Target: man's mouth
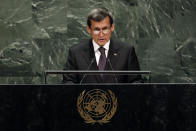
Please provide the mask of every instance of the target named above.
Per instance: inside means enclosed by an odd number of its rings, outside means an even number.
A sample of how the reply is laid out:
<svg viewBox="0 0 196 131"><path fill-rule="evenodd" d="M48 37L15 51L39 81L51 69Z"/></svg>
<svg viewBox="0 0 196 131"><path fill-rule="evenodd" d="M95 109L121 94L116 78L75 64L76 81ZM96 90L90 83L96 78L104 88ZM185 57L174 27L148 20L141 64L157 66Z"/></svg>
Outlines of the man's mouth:
<svg viewBox="0 0 196 131"><path fill-rule="evenodd" d="M98 40L102 42L106 40L104 38L100 38L102 39L100 39Z"/></svg>

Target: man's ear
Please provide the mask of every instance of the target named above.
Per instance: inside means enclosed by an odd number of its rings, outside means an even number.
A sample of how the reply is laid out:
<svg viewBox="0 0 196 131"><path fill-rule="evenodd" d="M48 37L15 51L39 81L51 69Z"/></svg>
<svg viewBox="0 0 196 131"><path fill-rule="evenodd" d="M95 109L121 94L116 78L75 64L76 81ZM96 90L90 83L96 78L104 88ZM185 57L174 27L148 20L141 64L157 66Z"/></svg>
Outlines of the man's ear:
<svg viewBox="0 0 196 131"><path fill-rule="evenodd" d="M112 33L114 30L114 24L112 24L111 29Z"/></svg>
<svg viewBox="0 0 196 131"><path fill-rule="evenodd" d="M86 28L88 33L91 34L91 30L89 26L88 27L88 24Z"/></svg>

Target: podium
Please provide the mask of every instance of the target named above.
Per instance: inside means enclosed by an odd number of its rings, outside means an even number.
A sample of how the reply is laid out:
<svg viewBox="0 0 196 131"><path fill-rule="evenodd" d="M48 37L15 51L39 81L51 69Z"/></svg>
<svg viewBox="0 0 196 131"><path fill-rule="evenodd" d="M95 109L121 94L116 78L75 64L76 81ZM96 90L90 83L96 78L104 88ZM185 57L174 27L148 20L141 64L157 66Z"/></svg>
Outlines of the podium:
<svg viewBox="0 0 196 131"><path fill-rule="evenodd" d="M114 77L115 81L114 83L116 84L118 80L117 79L117 75L148 75L148 82L150 82L151 76L151 71L136 71L120 70L106 70L102 71L98 70L46 70L44 73L44 80L46 85L47 83L47 76L53 74L61 75L66 74L76 74L81 75L83 76L81 82L80 80L80 84L83 84L83 80L91 75L107 75L105 76L109 75L113 75L111 76Z"/></svg>
<svg viewBox="0 0 196 131"><path fill-rule="evenodd" d="M78 85L0 85L0 129L2 131L48 131L106 131L110 130L115 131L123 130L130 131L168 131L172 130L185 131L187 130L192 131L196 130L196 84L115 84L111 85L95 84L90 84L82 85L76 84ZM91 116L94 121L90 120L85 116L89 112L95 116ZM111 101L103 101L109 97L110 95ZM108 119L104 119L104 112L107 116ZM109 106L112 108L106 113ZM81 110L83 110L83 115L81 115ZM103 116L95 117L101 114ZM83 102L81 105L81 99Z"/></svg>

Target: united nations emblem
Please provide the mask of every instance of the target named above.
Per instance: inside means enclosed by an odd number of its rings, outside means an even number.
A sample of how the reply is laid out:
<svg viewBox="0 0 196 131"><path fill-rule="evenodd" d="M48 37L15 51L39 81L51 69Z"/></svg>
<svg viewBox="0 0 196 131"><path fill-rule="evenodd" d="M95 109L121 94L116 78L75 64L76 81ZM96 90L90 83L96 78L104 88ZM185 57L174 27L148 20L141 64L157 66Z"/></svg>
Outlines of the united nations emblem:
<svg viewBox="0 0 196 131"><path fill-rule="evenodd" d="M107 92L100 89L94 89L87 92L84 90L79 96L77 100L77 108L80 115L85 121L85 123L95 124L96 123L102 124L104 123L108 123L115 113L117 108L117 99L114 94L111 90L108 90Z"/></svg>

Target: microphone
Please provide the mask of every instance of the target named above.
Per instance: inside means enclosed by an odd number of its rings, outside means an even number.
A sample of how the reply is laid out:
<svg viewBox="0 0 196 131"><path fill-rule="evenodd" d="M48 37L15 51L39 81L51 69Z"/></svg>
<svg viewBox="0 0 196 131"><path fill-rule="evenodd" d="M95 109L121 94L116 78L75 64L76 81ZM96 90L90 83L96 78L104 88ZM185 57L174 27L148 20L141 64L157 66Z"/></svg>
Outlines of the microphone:
<svg viewBox="0 0 196 131"><path fill-rule="evenodd" d="M93 63L94 63L95 59L96 58L92 58L92 59L89 65L86 70L89 70ZM80 82L81 85L83 81L87 75L88 74L84 74Z"/></svg>
<svg viewBox="0 0 196 131"><path fill-rule="evenodd" d="M113 72L114 70L111 63L109 58L106 58L106 60L107 60L109 64L111 69L112 69ZM114 73L115 82L118 83L118 80L115 74Z"/></svg>

